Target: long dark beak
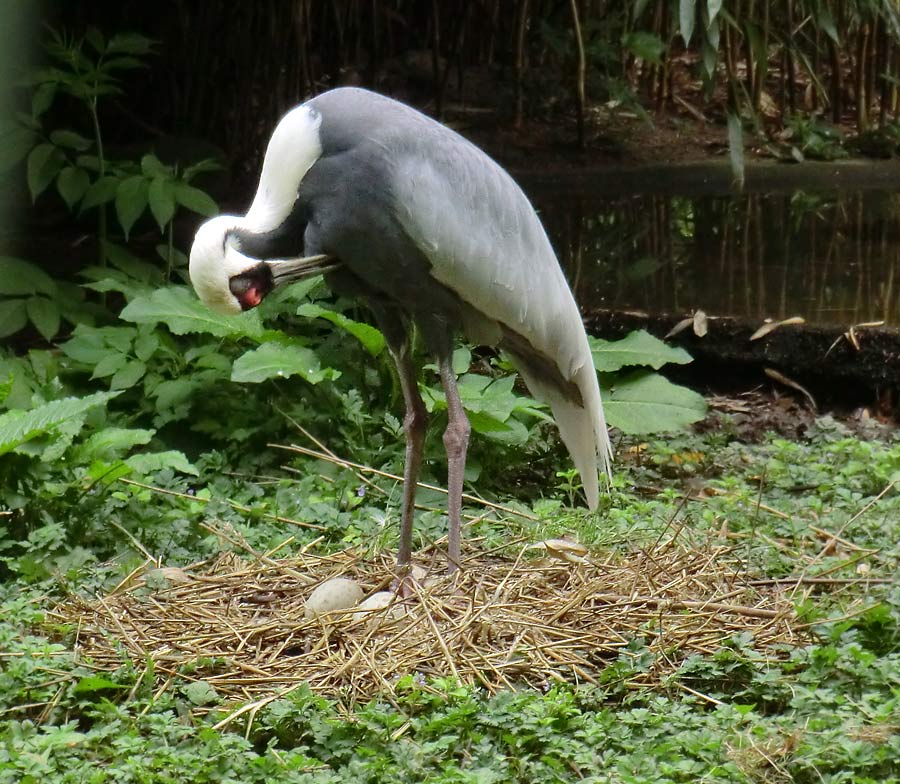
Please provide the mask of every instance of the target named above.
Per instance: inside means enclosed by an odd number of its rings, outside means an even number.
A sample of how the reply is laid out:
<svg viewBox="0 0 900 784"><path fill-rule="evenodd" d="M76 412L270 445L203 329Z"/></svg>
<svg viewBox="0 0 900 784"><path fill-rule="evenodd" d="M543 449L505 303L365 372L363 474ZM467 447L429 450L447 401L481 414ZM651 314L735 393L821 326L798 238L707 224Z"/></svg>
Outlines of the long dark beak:
<svg viewBox="0 0 900 784"><path fill-rule="evenodd" d="M276 287L316 275L323 274L337 269L342 265L336 258L325 254L314 256L280 260L268 260L264 262L271 270L274 286Z"/></svg>

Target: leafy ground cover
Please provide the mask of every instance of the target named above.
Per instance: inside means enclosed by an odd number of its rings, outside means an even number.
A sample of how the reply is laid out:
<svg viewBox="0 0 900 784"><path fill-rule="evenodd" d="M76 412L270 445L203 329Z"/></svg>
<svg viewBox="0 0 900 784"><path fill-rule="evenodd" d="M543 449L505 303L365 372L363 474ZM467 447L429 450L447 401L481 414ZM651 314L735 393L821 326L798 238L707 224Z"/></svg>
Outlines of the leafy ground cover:
<svg viewBox="0 0 900 784"><path fill-rule="evenodd" d="M114 672L97 672L82 655L77 628L51 623L48 610L72 593L88 596L110 590L147 562L178 568L235 549L289 555L305 545L331 551L353 544L375 552L396 542L398 484L386 476L360 475L330 461L268 446L293 442L396 474L403 458L398 389L379 334L352 302L332 298L319 280L278 293L252 315L222 319L202 308L185 285L185 250L176 246L175 223L215 212L216 206L196 184L213 163L163 162L148 150L128 160L110 157L101 126L106 99L153 48L139 35L104 37L93 31L82 40L50 36L51 66L34 75L13 161L37 202L64 228L87 232L89 262L70 276L50 276L30 259L0 256L0 336L12 338L0 361L0 782L440 781L451 782L889 781L900 780L900 590L897 586L900 447L891 434L861 439L833 420L820 419L797 441L772 435L748 444L730 419L693 433L682 428L703 416L705 404L696 393L670 384L655 370L690 358L639 333L615 344L593 343L612 423L619 429L617 473L598 514L579 508L577 480L543 408L527 397L502 357L461 347L453 359L474 432L466 487L529 516L473 508L469 533L486 550L570 533L592 547L626 554L667 532L732 545L758 580L810 578L796 593L797 611L817 636L766 660L739 634L709 656L652 651L636 636L599 686L509 690L491 696L445 677L425 679L413 669L396 683L394 696L352 704L299 689L235 720L208 685L184 672L158 673L153 662L127 660ZM425 367L420 384L433 417L423 478L441 485L443 400L433 368ZM420 546L436 541L446 532L441 494L425 489L416 528ZM628 686L662 654L678 665L651 687ZM641 430L676 430L642 442Z"/></svg>
<svg viewBox="0 0 900 784"><path fill-rule="evenodd" d="M51 522L40 528L43 539L29 542L36 563L53 564L48 578L22 555L13 564L33 571L3 585L0 781L427 781L754 782L758 781L879 782L900 780L900 588L897 584L899 498L893 488L900 452L893 440L859 440L828 418L819 420L802 442L771 436L756 445L734 439L725 420L711 432L620 443L620 462L608 503L597 517L569 505L564 475L559 489L529 503L539 522L499 518L481 522L478 533L501 542L519 533L536 538L568 531L597 547L627 549L655 537L675 520L696 536L715 535L746 549L747 564L763 579L806 574L829 581L798 594L798 606L817 630L815 643L787 649L779 662L761 660L748 640L737 639L713 657L691 656L656 689L627 689L617 677L604 686L504 692L492 698L443 678L425 682L412 671L397 688L397 697L349 707L300 689L249 717L215 730L229 709L211 707L209 690L176 677L160 688L149 662L126 662L112 676L96 674L71 646L74 630L53 630L40 625L45 610L68 590L86 591L119 581L143 557L117 528L124 528L168 565L183 564L230 546L196 530L196 519L227 519L236 534L266 550L293 534L298 544L320 534L266 518L274 509L298 520L328 519L331 544L381 541L394 535L383 505L357 494L357 477L320 466L298 479L260 477L257 454L242 463L206 456L196 462L200 478L160 470L151 481L179 496L119 484L67 513L119 540L114 557L101 565L85 552L58 557L53 548ZM612 668L620 675L651 664L638 639ZM440 536L439 516L422 513L423 537Z"/></svg>

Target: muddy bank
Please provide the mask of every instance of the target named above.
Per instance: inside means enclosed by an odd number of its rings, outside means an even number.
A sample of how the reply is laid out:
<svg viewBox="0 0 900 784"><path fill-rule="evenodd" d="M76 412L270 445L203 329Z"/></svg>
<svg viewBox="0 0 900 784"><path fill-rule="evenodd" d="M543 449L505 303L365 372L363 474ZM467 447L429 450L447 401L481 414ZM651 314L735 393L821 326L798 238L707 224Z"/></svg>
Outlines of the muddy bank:
<svg viewBox="0 0 900 784"><path fill-rule="evenodd" d="M666 375L712 392L732 393L759 384L779 386L788 391L790 387L766 374L767 368L801 385L812 394L819 406L873 406L884 414L894 411L900 390L900 329L857 327L851 335L848 328L801 325L783 326L757 340L749 340L760 324L724 317L709 319L707 335L698 338L689 328L669 339L670 343L684 347L695 360L690 365L666 369ZM684 316L654 315L633 311L593 310L585 318L590 333L608 339L621 338L634 329L644 329L662 339Z"/></svg>

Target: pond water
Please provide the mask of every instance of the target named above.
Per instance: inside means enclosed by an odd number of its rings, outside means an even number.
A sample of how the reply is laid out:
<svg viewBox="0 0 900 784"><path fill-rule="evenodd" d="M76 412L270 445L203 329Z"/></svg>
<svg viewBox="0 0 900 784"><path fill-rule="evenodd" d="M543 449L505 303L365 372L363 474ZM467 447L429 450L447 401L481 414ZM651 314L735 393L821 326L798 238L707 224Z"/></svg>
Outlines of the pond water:
<svg viewBox="0 0 900 784"><path fill-rule="evenodd" d="M896 190L788 191L735 194L635 193L626 195L594 194L588 189L566 191L529 189L584 310L607 308L683 316L698 308L713 316L733 316L754 322L802 315L811 324L844 326L882 320L889 326L900 326L900 194Z"/></svg>

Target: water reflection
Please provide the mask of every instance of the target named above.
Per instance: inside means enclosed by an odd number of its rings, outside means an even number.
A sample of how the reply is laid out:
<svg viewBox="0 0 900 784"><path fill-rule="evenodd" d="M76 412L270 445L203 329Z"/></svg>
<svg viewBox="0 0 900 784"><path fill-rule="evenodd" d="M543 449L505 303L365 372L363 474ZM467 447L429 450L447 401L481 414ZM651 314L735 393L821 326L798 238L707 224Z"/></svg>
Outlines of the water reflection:
<svg viewBox="0 0 900 784"><path fill-rule="evenodd" d="M791 193L683 196L637 194L619 198L597 197L584 193L550 198L535 194L535 201L585 311L598 308L634 309L681 315L699 307L711 315L731 315L755 321L800 315L815 324L844 325L881 320L892 326L900 323L900 288L895 280L900 260L900 193L873 191L815 194L798 191Z"/></svg>

